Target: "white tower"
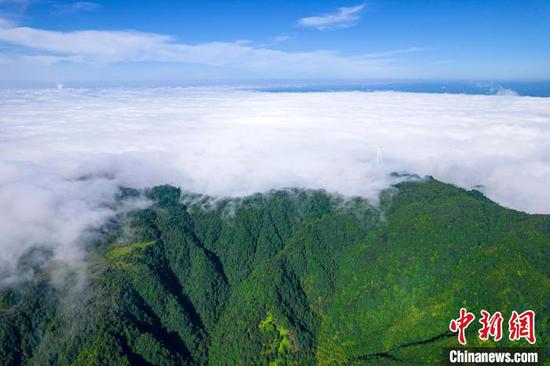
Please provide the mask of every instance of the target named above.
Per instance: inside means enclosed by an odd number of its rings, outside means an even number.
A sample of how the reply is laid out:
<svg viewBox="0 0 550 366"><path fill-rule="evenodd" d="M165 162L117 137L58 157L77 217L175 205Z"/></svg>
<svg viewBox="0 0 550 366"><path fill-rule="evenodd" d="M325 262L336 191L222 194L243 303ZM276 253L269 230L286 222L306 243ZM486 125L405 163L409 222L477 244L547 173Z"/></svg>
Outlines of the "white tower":
<svg viewBox="0 0 550 366"><path fill-rule="evenodd" d="M383 163L383 157L382 150L381 146L378 146L377 149L377 165L382 165Z"/></svg>

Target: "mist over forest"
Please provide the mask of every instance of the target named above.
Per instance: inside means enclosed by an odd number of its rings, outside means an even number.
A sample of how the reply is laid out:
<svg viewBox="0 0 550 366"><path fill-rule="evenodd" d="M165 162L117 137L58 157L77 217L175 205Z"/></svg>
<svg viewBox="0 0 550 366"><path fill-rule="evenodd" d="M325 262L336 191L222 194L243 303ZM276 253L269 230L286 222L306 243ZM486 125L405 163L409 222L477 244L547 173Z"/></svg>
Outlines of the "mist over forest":
<svg viewBox="0 0 550 366"><path fill-rule="evenodd" d="M440 363L442 348L456 344L455 335L448 330L448 321L462 305L474 311L490 307L507 313L527 308L538 311L538 340L547 345L547 313L544 307L548 292L548 244L550 240L550 164L550 100L502 91L492 95L414 93L391 91L264 91L230 87L76 89L72 88L0 90L0 361L7 365L192 365L251 364L290 365L391 364L395 362ZM487 345L474 337L473 345Z"/></svg>

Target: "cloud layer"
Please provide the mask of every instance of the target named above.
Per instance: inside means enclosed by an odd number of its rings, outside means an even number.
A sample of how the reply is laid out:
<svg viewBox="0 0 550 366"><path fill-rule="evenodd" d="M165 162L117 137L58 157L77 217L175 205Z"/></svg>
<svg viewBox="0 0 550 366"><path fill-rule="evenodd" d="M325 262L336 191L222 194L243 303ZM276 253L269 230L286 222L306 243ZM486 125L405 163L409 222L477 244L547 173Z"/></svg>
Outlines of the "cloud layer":
<svg viewBox="0 0 550 366"><path fill-rule="evenodd" d="M0 272L12 273L17 259L32 246L45 245L54 251L54 259L72 261L82 257L81 242L87 228L98 227L117 211L111 206L119 185L141 188L157 184L171 183L193 192L222 196L238 196L285 187L321 188L346 195L361 195L371 199L392 182L388 173L403 170L440 179L467 188L478 185L489 197L506 206L530 212L550 214L550 99L512 96L510 92L500 96L401 93L395 92L267 93L230 89L180 89L102 90L0 90ZM379 149L383 155L383 164L378 157Z"/></svg>

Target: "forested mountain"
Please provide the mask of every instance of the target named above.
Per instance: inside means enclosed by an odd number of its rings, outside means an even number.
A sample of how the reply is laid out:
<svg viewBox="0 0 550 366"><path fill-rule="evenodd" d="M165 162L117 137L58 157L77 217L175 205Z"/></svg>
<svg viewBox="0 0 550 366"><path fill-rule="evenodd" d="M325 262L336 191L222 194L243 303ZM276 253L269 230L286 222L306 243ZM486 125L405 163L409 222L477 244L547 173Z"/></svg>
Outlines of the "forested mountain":
<svg viewBox="0 0 550 366"><path fill-rule="evenodd" d="M443 358L443 347L457 344L456 335L448 333L449 322L462 306L477 314L482 309L508 314L513 310L535 309L538 345L548 341L550 215L530 215L501 207L475 191L468 191L430 179L405 182L383 192L376 206L362 199L343 199L322 191L286 190L243 198L213 201L207 197L185 194L175 187L161 186L142 192L124 189L122 199L144 193L154 204L119 217L105 226L102 239L89 248L86 282L81 284L70 276L63 281L53 281L54 268L22 260L21 266L35 266L36 276L23 284L0 290L0 365L339 365L437 363ZM474 327L468 330L469 344L480 344ZM504 338L498 345L511 344Z"/></svg>

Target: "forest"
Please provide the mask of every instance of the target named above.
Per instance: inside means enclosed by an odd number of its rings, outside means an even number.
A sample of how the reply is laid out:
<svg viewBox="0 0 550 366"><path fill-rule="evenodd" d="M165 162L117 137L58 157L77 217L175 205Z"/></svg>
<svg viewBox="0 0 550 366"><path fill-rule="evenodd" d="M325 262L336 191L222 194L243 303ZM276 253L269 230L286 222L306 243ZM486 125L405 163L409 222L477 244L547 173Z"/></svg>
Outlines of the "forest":
<svg viewBox="0 0 550 366"><path fill-rule="evenodd" d="M87 245L86 268L67 268L62 282L55 279L63 264L35 259L49 257L37 247L20 260L19 266L34 273L32 280L0 290L0 365L346 365L441 364L444 348L458 345L456 335L449 332L449 321L457 316L461 306L478 315L481 309L506 314L532 309L536 312L537 345L548 351L550 287L549 269L550 215L531 215L501 207L476 190L469 191L429 178L402 182L384 191L377 202L334 195L323 191L293 189L281 190L239 198L213 198L185 192L171 186L158 186L144 191L121 188L120 201L144 195L153 203L148 207L117 216L101 229L100 235ZM495 342L479 340L475 324L467 330L468 345L493 346ZM510 342L505 335L498 346L530 346L525 340Z"/></svg>

